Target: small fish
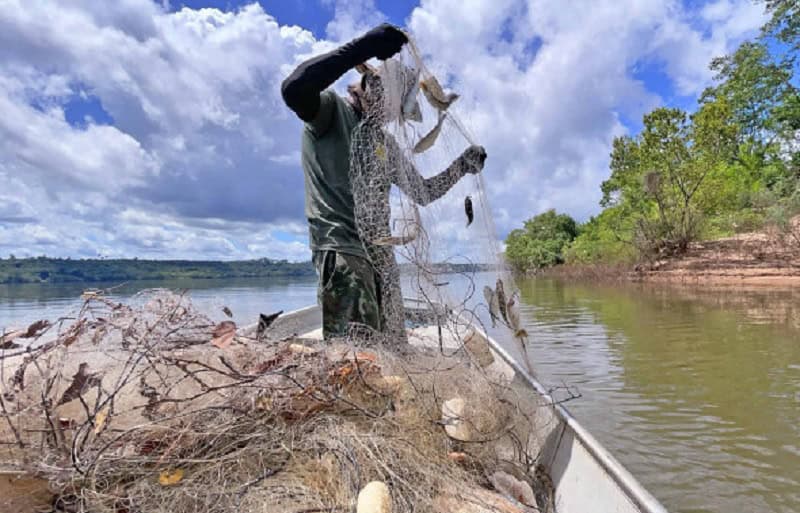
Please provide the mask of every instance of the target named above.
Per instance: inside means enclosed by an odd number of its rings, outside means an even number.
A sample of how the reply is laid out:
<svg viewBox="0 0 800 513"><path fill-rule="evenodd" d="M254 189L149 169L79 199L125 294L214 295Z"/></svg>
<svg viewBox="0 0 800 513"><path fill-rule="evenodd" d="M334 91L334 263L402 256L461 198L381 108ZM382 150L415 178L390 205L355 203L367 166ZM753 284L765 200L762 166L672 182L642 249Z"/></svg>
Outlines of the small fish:
<svg viewBox="0 0 800 513"><path fill-rule="evenodd" d="M498 278L496 285L496 293L498 304L499 309L503 319L508 326L509 323L507 312L507 304L505 295L504 291L504 287L502 279Z"/></svg>
<svg viewBox="0 0 800 513"><path fill-rule="evenodd" d="M446 94L436 78L433 76L430 77L420 82L420 87L429 104L439 111L444 111L448 109L450 105L458 99L459 95L455 93Z"/></svg>
<svg viewBox="0 0 800 513"><path fill-rule="evenodd" d="M498 306L497 297L493 289L489 286L485 286L483 290L484 296L488 305L492 323L492 328L496 327L496 322L499 317L498 310Z"/></svg>
<svg viewBox="0 0 800 513"><path fill-rule="evenodd" d="M433 146L441 130L446 114L441 111L437 123L431 131L420 139L415 145L412 151L416 154L424 152Z"/></svg>
<svg viewBox="0 0 800 513"><path fill-rule="evenodd" d="M260 339L266 332L267 330L272 324L283 312L282 310L275 313L267 315L263 314L259 314L259 320L257 328L256 337Z"/></svg>
<svg viewBox="0 0 800 513"><path fill-rule="evenodd" d="M419 72L415 70L413 73L413 77L409 77L409 90L405 92L404 99L401 111L404 120L410 120L418 122L422 122L422 115L419 104L417 100L417 96L419 91L420 85L418 78L419 76Z"/></svg>
<svg viewBox="0 0 800 513"><path fill-rule="evenodd" d="M465 213L467 217L467 228L473 222L474 216L473 206L471 196L467 195L465 199L465 204L464 202L465 209Z"/></svg>
<svg viewBox="0 0 800 513"><path fill-rule="evenodd" d="M519 311L515 304L514 298L513 296L508 302L506 309L507 309L507 314L510 327L516 332L521 331L520 324L520 318Z"/></svg>
<svg viewBox="0 0 800 513"><path fill-rule="evenodd" d="M223 306L222 309L223 312L227 317L232 318L233 316L233 314L231 310L227 306Z"/></svg>

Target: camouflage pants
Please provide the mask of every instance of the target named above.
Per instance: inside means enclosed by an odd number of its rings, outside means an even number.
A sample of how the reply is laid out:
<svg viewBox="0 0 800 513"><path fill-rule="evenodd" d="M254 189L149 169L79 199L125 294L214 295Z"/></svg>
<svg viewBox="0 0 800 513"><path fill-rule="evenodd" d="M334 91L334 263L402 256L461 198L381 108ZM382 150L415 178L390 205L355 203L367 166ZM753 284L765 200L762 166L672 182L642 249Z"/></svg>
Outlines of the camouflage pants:
<svg viewBox="0 0 800 513"><path fill-rule="evenodd" d="M377 331L381 331L381 324L379 296L379 279L369 261L364 258L331 250L313 252L313 261L319 276L318 301L322 310L323 335L325 339L336 337L345 336L351 323L365 325Z"/></svg>

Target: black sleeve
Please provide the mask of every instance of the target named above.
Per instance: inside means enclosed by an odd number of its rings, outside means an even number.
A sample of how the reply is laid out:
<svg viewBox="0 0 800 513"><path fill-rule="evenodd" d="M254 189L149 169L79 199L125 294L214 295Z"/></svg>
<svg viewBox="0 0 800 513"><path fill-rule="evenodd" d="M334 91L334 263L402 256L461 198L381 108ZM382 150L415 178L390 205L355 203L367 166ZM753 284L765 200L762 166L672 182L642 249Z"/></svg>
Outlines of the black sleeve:
<svg viewBox="0 0 800 513"><path fill-rule="evenodd" d="M360 38L354 40L331 52L311 59L303 63L288 77L284 81L281 88L284 101L302 120L308 122L314 119L320 104L320 94L347 71L373 57L386 59L397 53L408 40L404 33L392 25L384 24L373 29Z"/></svg>
<svg viewBox="0 0 800 513"><path fill-rule="evenodd" d="M296 113L300 119L306 122L313 120L316 115L320 105L320 93L328 87L350 69L366 61L370 58L368 49L362 40L356 40L326 54L311 59L303 63L288 77L282 83L281 92L286 105Z"/></svg>

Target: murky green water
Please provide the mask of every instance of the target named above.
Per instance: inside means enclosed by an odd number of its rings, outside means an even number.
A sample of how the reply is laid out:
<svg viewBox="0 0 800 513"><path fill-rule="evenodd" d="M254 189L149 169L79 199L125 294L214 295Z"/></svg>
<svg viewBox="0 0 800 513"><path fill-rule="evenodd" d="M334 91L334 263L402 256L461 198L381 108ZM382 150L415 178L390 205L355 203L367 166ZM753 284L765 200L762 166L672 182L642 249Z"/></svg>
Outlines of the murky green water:
<svg viewBox="0 0 800 513"><path fill-rule="evenodd" d="M566 406L671 512L800 512L800 292L771 290L745 291L733 289L566 285L544 279L522 283L523 310L533 340L530 353L539 378L550 387L565 385L577 389L583 396ZM222 318L221 306L230 306L241 324L253 322L259 313L293 309L316 301L314 279L301 281L261 280L133 283L114 292L122 299L145 287L160 286L189 289L196 304L216 318ZM54 318L75 307L82 285L72 286L0 286L0 327L20 326L42 317Z"/></svg>
<svg viewBox="0 0 800 513"><path fill-rule="evenodd" d="M709 288L595 287L564 285L547 281L531 281L522 285L523 297L532 333L536 334L531 353L540 378L551 385L562 382L578 388L583 397L566 405L574 415L673 512L800 512L800 291L713 289Z"/></svg>

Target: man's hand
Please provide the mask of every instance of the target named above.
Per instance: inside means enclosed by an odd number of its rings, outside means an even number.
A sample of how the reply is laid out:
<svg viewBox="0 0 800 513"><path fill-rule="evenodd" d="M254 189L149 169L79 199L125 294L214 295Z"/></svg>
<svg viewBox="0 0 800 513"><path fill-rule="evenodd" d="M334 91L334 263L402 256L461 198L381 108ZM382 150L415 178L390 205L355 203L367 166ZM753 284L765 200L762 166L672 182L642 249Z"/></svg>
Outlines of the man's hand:
<svg viewBox="0 0 800 513"><path fill-rule="evenodd" d="M472 145L463 152L460 158L463 164L463 172L471 174L477 174L482 171L487 157L487 153L483 147L478 145Z"/></svg>
<svg viewBox="0 0 800 513"><path fill-rule="evenodd" d="M388 23L385 23L367 32L362 39L369 45L371 55L381 60L385 60L391 57L400 51L403 45L407 43L408 39L404 32L398 28Z"/></svg>

